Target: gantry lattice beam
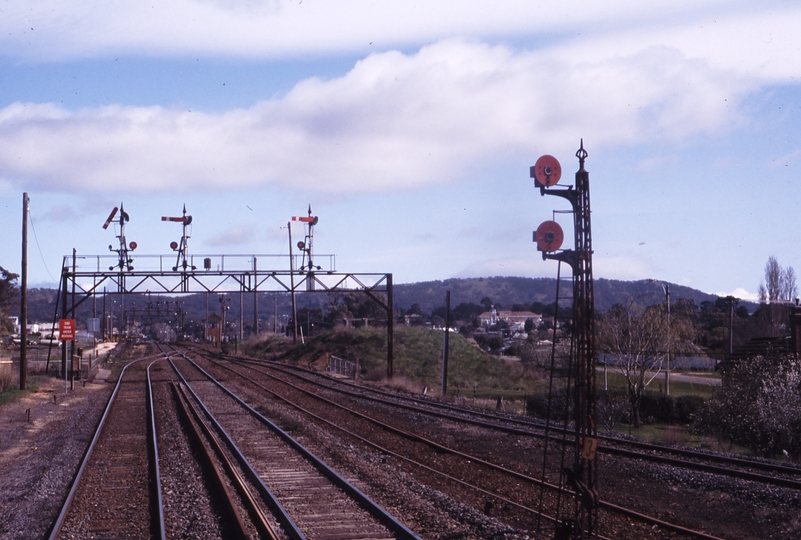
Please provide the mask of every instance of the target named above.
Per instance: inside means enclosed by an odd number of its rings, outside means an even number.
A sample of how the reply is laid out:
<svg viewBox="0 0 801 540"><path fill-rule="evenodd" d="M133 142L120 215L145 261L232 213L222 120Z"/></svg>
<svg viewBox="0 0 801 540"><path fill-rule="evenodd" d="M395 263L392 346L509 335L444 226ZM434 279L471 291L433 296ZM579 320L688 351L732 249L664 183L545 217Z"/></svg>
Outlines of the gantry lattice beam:
<svg viewBox="0 0 801 540"><path fill-rule="evenodd" d="M107 289L123 295L165 295L172 296L203 293L331 293L358 292L365 293L386 311L388 324L387 377L393 377L393 344L394 338L393 285L391 273L347 273L334 271L334 257L330 255L317 255L317 261L328 259L329 269L296 271L259 268L259 264L275 267L282 262L291 268L288 257L273 255L194 255L186 268L171 266L170 256L160 255L137 256L135 269L121 271L115 258L108 256L73 256L64 256L60 291L62 295L61 310L62 318L71 318L79 305Z"/></svg>

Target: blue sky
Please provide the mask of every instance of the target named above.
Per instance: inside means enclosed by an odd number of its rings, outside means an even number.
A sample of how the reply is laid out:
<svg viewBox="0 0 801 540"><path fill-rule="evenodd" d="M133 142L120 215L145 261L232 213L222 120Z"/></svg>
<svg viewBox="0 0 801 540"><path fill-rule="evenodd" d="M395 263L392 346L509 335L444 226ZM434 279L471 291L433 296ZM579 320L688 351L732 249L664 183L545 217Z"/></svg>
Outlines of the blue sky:
<svg viewBox="0 0 801 540"><path fill-rule="evenodd" d="M111 208L123 202L131 218L126 232L144 254L167 254L181 227L159 221L163 215L179 215L183 204L193 217L191 253L287 254L286 222L311 207L320 220L315 230L315 252L335 255L338 271L393 273L396 282L499 275L555 277L556 263L542 260L530 238L539 224L567 207L561 199L541 197L527 174L542 153L558 157L568 183L578 166L574 154L583 137L591 183L595 277L626 279L654 278L753 300L771 254L784 266L797 266L801 236L798 177L801 148L801 8L794 2L699 1L685 6L672 1L551 2L430 0L424 3L354 0L182 0L164 3L39 0L0 2L0 266L19 272L22 192L31 196L29 282L33 287L56 284L63 255L107 254L115 233L101 228ZM556 214L570 238L570 216Z"/></svg>

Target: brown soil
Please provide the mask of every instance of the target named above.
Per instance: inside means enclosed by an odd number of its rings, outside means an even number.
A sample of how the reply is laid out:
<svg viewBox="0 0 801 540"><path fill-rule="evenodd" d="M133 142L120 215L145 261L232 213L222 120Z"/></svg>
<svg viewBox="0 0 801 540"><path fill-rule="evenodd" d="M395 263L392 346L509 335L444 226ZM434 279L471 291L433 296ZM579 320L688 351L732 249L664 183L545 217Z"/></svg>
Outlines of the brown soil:
<svg viewBox="0 0 801 540"><path fill-rule="evenodd" d="M49 377L38 385L38 389L0 408L0 538L31 539L42 538L57 515L77 467L114 386L104 381L86 382L76 381L74 389L66 391L64 381Z"/></svg>

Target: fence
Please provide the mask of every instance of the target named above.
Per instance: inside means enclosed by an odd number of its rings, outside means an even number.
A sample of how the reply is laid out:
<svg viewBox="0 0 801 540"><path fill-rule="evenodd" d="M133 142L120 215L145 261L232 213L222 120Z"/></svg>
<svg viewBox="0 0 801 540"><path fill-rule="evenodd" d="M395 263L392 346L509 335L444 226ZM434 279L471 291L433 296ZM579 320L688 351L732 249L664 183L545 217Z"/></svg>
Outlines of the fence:
<svg viewBox="0 0 801 540"><path fill-rule="evenodd" d="M711 371L715 369L718 362L716 359L704 356L676 356L670 358L670 370L690 370ZM612 354L599 354L598 365L602 365L605 363L610 366L615 366L623 363L623 360ZM664 355L661 355L662 364L664 367Z"/></svg>
<svg viewBox="0 0 801 540"><path fill-rule="evenodd" d="M331 355L329 359L329 371L355 380L358 380L358 367L357 363L349 360L347 360Z"/></svg>

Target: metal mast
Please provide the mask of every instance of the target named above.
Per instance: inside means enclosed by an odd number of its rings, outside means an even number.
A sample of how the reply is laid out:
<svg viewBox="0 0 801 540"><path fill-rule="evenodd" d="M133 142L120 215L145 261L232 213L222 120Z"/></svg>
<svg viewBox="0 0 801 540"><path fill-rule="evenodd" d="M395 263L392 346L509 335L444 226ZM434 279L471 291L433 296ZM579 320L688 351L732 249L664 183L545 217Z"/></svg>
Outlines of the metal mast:
<svg viewBox="0 0 801 540"><path fill-rule="evenodd" d="M575 454L572 470L563 471L567 483L575 490L574 516L561 520L557 533L557 538L583 538L596 535L598 493L597 484L598 470L596 458L597 437L596 432L595 332L590 193L589 186L589 175L583 166L587 155L582 142L576 156L579 161L579 169L575 175L575 186L548 189L557 184L561 176L561 168L557 160L551 156L542 156L531 169L531 177L535 178L535 186L540 188L541 195L555 195L567 199L573 207L574 229L574 250L559 250L564 236L560 227L555 221L545 221L535 232L534 239L545 259L559 260L569 264L573 271L573 348L572 369L575 382L574 403Z"/></svg>
<svg viewBox="0 0 801 540"><path fill-rule="evenodd" d="M195 270L196 268L190 264L188 257L188 240L190 237L187 230L192 223L192 216L187 214L186 207L184 204L182 216L174 217L166 216L162 216L161 221L178 222L182 224L182 234L180 242L171 242L170 248L177 253L176 260L176 264L173 268L173 272L181 269L186 272L189 269Z"/></svg>
<svg viewBox="0 0 801 540"><path fill-rule="evenodd" d="M296 244L302 255L302 263L299 269L301 273L306 272L307 276L306 282L307 290L311 291L315 289L314 271L322 268L319 266L315 266L312 259L313 257L312 251L313 247L313 229L320 219L316 216L313 216L311 207L309 204L307 217L299 216L292 216L292 221L298 221L306 224L306 233L304 239Z"/></svg>

